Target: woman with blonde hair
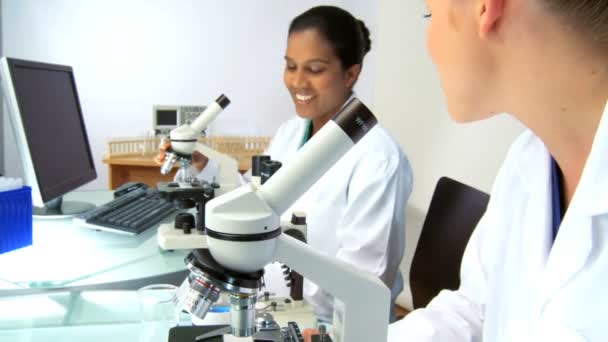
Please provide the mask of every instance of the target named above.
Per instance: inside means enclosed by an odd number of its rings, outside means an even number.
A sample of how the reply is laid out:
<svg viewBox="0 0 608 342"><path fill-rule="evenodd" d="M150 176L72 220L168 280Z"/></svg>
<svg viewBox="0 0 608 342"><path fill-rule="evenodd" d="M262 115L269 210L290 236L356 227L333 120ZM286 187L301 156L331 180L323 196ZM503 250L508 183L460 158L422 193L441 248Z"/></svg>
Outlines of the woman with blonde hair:
<svg viewBox="0 0 608 342"><path fill-rule="evenodd" d="M529 128L513 144L495 181L487 210L467 246L461 268L461 285L457 291L443 291L424 308L413 312L389 327L389 341L605 341L608 335L606 312L608 305L608 68L608 0L429 0L428 48L440 75L450 114L455 121L466 122L486 119L500 113L508 113Z"/></svg>

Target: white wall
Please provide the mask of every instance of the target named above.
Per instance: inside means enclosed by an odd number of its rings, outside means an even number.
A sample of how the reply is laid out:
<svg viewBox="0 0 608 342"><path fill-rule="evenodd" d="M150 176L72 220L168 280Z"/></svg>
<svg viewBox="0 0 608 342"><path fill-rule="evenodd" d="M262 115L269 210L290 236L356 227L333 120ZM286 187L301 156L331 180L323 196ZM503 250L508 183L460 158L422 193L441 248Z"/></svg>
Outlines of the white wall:
<svg viewBox="0 0 608 342"><path fill-rule="evenodd" d="M1 16L4 53L12 57L73 65L99 179L85 188L107 188L107 166L101 162L107 140L112 137L137 136L145 133L152 125L152 104L206 104L223 92L231 98L232 104L219 118L212 129L213 134L272 135L280 123L294 114L293 106L283 85L282 75L288 24L293 17L322 1L251 1L141 0L121 1L117 0L91 1L69 0L21 0L2 2L4 8ZM343 1L322 2L341 6L367 22L373 33L377 5L365 0ZM366 101L372 101L374 53L368 56L366 67L356 89ZM15 148L11 132L5 127L7 135L5 141L7 174L22 175Z"/></svg>
<svg viewBox="0 0 608 342"><path fill-rule="evenodd" d="M401 269L407 275L420 231L436 182L442 176L448 176L489 192L496 173L512 140L522 131L522 126L512 118L506 115L482 122L470 124L456 124L451 121L446 111L437 75L426 51L426 21L421 16L427 12L423 1L402 1L381 0L378 16L378 35L377 64L375 77L374 108L380 115L382 122L398 140L412 163L414 174L414 188L408 208L406 255ZM401 300L403 304L410 306L409 291Z"/></svg>

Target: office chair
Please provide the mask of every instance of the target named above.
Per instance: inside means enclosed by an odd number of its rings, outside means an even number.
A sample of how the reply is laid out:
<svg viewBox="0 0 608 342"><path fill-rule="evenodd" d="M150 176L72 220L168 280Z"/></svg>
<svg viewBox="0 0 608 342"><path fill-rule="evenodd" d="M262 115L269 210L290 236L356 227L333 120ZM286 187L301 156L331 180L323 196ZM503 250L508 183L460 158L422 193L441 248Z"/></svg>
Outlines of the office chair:
<svg viewBox="0 0 608 342"><path fill-rule="evenodd" d="M412 261L410 272L410 286L414 309L424 307L443 289L458 289L460 281L459 275L461 260L468 241L473 231L486 209L489 198L488 194L467 185L446 177L442 177L438 180L422 229Z"/></svg>

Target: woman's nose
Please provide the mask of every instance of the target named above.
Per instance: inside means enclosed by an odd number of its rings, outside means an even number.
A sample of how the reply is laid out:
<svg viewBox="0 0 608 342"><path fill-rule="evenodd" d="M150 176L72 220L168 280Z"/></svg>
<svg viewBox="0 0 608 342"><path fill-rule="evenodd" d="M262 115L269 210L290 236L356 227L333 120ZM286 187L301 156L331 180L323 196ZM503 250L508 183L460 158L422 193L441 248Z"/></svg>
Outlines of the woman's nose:
<svg viewBox="0 0 608 342"><path fill-rule="evenodd" d="M304 72L298 70L293 73L293 76L291 82L292 87L297 88L303 88L307 86L308 84L308 80Z"/></svg>

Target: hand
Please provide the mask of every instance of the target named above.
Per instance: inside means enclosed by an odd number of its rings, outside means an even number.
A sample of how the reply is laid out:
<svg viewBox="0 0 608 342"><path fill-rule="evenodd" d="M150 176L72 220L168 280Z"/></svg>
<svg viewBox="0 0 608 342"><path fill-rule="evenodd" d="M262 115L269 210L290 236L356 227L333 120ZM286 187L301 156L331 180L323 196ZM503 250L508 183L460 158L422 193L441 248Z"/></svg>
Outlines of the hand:
<svg viewBox="0 0 608 342"><path fill-rule="evenodd" d="M154 157L154 161L157 165L161 166L163 163L165 159L166 155L166 151L170 149L171 145L171 143L169 139L165 139L161 144L159 148L159 153Z"/></svg>
<svg viewBox="0 0 608 342"><path fill-rule="evenodd" d="M209 160L206 156L199 152L195 150L192 154L191 165L200 173L207 165ZM166 157L166 153L171 147L171 143L168 139L163 142L159 148L159 152L154 158L155 163L160 166L164 161Z"/></svg>
<svg viewBox="0 0 608 342"><path fill-rule="evenodd" d="M318 329L314 329L308 328L309 329L304 329L304 331L302 333L303 337L305 342L311 342L312 340L312 335L317 335L319 334L319 330Z"/></svg>
<svg viewBox="0 0 608 342"><path fill-rule="evenodd" d="M191 165L199 172L200 172L205 168L208 163L209 159L204 155L198 151L194 150L192 154Z"/></svg>

